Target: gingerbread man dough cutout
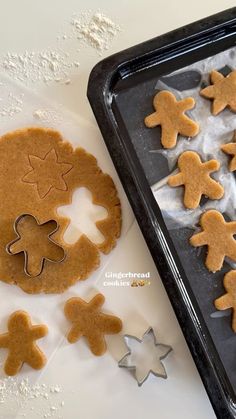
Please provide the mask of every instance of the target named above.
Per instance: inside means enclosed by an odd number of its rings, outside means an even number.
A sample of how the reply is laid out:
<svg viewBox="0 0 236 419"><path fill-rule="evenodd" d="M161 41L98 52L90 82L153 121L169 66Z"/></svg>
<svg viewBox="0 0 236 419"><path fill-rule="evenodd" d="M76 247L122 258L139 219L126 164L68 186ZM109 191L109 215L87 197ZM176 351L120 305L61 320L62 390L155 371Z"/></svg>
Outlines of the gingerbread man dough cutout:
<svg viewBox="0 0 236 419"><path fill-rule="evenodd" d="M216 299L214 303L217 310L225 310L231 308L233 309L232 324L232 328L235 333L236 331L236 270L230 270L224 277L224 287L226 291L226 293L220 297Z"/></svg>
<svg viewBox="0 0 236 419"><path fill-rule="evenodd" d="M200 91L200 94L204 97L208 99L213 99L212 110L212 114L216 115L223 111L227 106L231 111L236 112L236 70L231 72L225 77L220 73L214 70L210 74L210 80L212 85L208 86Z"/></svg>
<svg viewBox="0 0 236 419"><path fill-rule="evenodd" d="M186 151L179 156L178 163L179 173L169 177L168 184L173 187L184 185L185 189L184 194L184 204L186 208L193 209L197 208L200 203L202 195L206 195L209 199L218 199L222 198L224 191L223 187L220 184L210 177L210 173L219 169L220 163L216 160L212 160L202 163L198 153L191 151Z"/></svg>
<svg viewBox="0 0 236 419"><path fill-rule="evenodd" d="M72 323L72 327L67 337L68 341L71 343L75 343L82 336L86 336L91 352L95 355L99 356L105 353L107 347L104 335L107 334L116 334L120 332L122 328L122 323L120 319L112 315L105 314L101 312L101 307L104 303L105 299L102 294L98 294L88 303L81 299L75 297L68 300L65 305L64 311L67 318Z"/></svg>
<svg viewBox="0 0 236 419"><path fill-rule="evenodd" d="M155 112L145 118L145 124L149 129L160 125L162 130L161 135L161 142L164 148L170 149L176 146L178 134L189 137L193 137L197 135L199 131L199 125L185 114L186 111L192 109L195 105L194 99L190 97L177 101L175 97L171 92L163 90L155 95L153 102Z"/></svg>
<svg viewBox="0 0 236 419"><path fill-rule="evenodd" d="M229 170L232 172L236 170L236 131L235 129L231 142L227 144L225 144L221 146L221 150L225 153L229 155L232 155L232 158L230 162L229 163Z"/></svg>
<svg viewBox="0 0 236 419"><path fill-rule="evenodd" d="M208 251L205 264L209 271L215 272L221 269L226 256L236 262L236 241L233 236L236 234L236 221L226 222L222 214L215 210L209 210L202 215L200 219L200 223L202 230L202 232L194 234L190 239L190 244L195 247L203 246L208 245Z"/></svg>
<svg viewBox="0 0 236 419"><path fill-rule="evenodd" d="M46 364L46 357L36 344L35 341L43 337L47 334L48 330L45 325L40 325L32 326L28 313L23 311L17 311L12 313L8 321L8 332L0 335L0 348L8 348L9 353L4 366L5 373L10 376L16 375L19 371L24 363L26 363L34 369L40 369Z"/></svg>

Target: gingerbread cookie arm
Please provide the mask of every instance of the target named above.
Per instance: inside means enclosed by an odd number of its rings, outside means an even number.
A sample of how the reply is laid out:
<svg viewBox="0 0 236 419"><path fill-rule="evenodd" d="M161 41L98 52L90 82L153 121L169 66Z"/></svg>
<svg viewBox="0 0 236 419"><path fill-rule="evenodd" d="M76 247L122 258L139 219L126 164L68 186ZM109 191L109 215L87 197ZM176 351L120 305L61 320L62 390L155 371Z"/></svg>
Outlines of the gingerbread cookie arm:
<svg viewBox="0 0 236 419"><path fill-rule="evenodd" d="M213 99L214 97L214 87L215 86L211 85L206 87L200 91L200 95L204 97L209 99Z"/></svg>
<svg viewBox="0 0 236 419"><path fill-rule="evenodd" d="M35 325L37 326L32 326L30 333L32 339L35 340L43 338L48 332L48 330L47 326L43 325Z"/></svg>
<svg viewBox="0 0 236 419"><path fill-rule="evenodd" d="M0 335L0 348L7 348L9 344L9 334L7 333Z"/></svg>
<svg viewBox="0 0 236 419"><path fill-rule="evenodd" d="M120 319L118 317L101 313L100 316L100 323L99 321L100 330L107 334L115 334L120 332L122 328L122 323Z"/></svg>
<svg viewBox="0 0 236 419"><path fill-rule="evenodd" d="M182 173L178 173L175 175L173 175L169 177L168 182L169 186L174 187L180 186L183 185L184 181L183 175Z"/></svg>
<svg viewBox="0 0 236 419"><path fill-rule="evenodd" d="M96 310L100 310L101 306L103 305L105 301L105 297L101 294L96 294L98 295L95 295L89 303L88 303L91 308L91 309Z"/></svg>
<svg viewBox="0 0 236 419"><path fill-rule="evenodd" d="M215 70L212 70L210 76L211 83L214 84L224 79L224 76L222 74Z"/></svg>
<svg viewBox="0 0 236 419"><path fill-rule="evenodd" d="M213 172L219 170L220 166L220 165L219 161L213 159L203 163L203 166L209 170L209 172Z"/></svg>
<svg viewBox="0 0 236 419"><path fill-rule="evenodd" d="M206 236L205 232L201 232L193 235L190 239L190 244L195 247L199 247L207 244L207 234Z"/></svg>
<svg viewBox="0 0 236 419"><path fill-rule="evenodd" d="M177 102L177 105L178 109L182 112L184 112L191 109L195 106L195 101L192 97L188 97L181 100L182 101Z"/></svg>
<svg viewBox="0 0 236 419"><path fill-rule="evenodd" d="M159 116L157 112L155 112L150 115L146 117L144 121L146 126L149 128L153 128L159 125L160 125L161 121Z"/></svg>
<svg viewBox="0 0 236 419"><path fill-rule="evenodd" d="M214 301L214 304L217 310L225 310L230 308L233 307L233 301L232 296L228 293L218 298Z"/></svg>

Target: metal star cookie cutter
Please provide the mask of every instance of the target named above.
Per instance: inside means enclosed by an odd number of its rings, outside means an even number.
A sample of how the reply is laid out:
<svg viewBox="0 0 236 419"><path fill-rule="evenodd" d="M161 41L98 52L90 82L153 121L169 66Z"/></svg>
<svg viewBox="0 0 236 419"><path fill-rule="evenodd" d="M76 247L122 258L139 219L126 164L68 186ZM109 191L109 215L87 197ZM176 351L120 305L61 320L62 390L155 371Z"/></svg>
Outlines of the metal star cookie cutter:
<svg viewBox="0 0 236 419"><path fill-rule="evenodd" d="M127 343L126 341L126 345L128 349L128 350L124 356L118 361L118 366L121 368L126 368L132 372L137 382L139 387L143 385L143 384L148 378L150 374L153 374L154 376L166 379L168 378L164 364L163 365L162 360L166 358L168 355L173 349L171 346L160 343L158 343L153 329L154 328L150 327L145 331L141 339L135 336L127 334L124 335L124 338L130 339L134 339L140 343L142 343L147 335L151 334L153 338L153 342L155 347L161 346L166 349L166 351L164 355L157 357L160 362L162 366L164 373L164 374L158 372L153 370L154 369L149 369L148 371L142 380L139 380L136 374L136 365L129 365L125 362L126 358L132 354L132 352Z"/></svg>
<svg viewBox="0 0 236 419"><path fill-rule="evenodd" d="M38 219L33 215L29 213L24 213L17 217L14 222L13 227L17 237L9 243L7 244L6 249L7 253L10 255L14 255L22 253L24 253L24 271L27 276L31 277L35 277L39 276L42 272L44 268L45 261L48 261L54 263L54 264L63 262L64 261L66 257L66 253L62 246L57 243L57 242L53 240L51 236L57 232L60 226L59 225L56 220L52 219L49 220L43 223L39 223ZM16 251L14 254L11 250L11 246L15 244L17 242L22 238L22 236L19 232L18 227L19 222L25 217L31 217L34 219L38 226L42 226L47 224L51 222L55 222L56 223L56 227L48 234L47 235L48 241L54 244L63 251L63 256L62 258L58 260L54 260L50 258L46 257L41 257L40 267L39 272L35 275L30 274L30 273L28 269L28 259L29 261L28 251L24 250Z"/></svg>

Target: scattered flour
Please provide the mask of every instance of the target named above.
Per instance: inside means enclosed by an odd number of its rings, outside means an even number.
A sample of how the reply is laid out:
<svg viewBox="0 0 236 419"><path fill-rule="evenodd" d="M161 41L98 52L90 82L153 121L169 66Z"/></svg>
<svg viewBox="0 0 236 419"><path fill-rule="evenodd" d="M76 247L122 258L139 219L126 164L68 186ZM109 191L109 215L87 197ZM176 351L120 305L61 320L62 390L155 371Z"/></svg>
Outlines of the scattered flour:
<svg viewBox="0 0 236 419"><path fill-rule="evenodd" d="M28 379L17 379L9 376L8 378L0 380L0 418L1 416L1 408L6 405L11 413L16 412L21 408L22 412L19 416L26 417L26 413L24 413L24 409L31 410L40 418L50 418L54 417L58 418L62 418L61 414L64 406L64 402L61 398L62 389L59 385L51 386L44 384L39 384L31 385ZM33 405L35 399L37 399L41 402ZM5 406L4 411L5 413Z"/></svg>
<svg viewBox="0 0 236 419"><path fill-rule="evenodd" d="M96 49L101 53L103 51L108 49L111 41L120 30L121 30L119 25L115 24L112 20L101 13L95 13L89 20L83 17L74 17L72 20L72 25L74 28L74 32L78 40L82 40L82 41Z"/></svg>
<svg viewBox="0 0 236 419"><path fill-rule="evenodd" d="M28 82L33 83L42 82L47 83L54 82L67 85L71 83L71 75L78 71L80 66L79 57L72 61L69 52L76 45L75 51L77 55L81 50L76 47L80 43L93 48L101 55L103 51L108 49L112 40L120 30L119 25L115 24L110 18L99 12L92 14L89 12L84 12L78 15L74 14L70 23L67 23L66 29L68 33L65 33L61 36L57 36L55 44L53 48L49 48L42 51L25 51L20 54L13 52L9 52L0 58L0 70L5 72L12 78L18 81L26 83Z"/></svg>

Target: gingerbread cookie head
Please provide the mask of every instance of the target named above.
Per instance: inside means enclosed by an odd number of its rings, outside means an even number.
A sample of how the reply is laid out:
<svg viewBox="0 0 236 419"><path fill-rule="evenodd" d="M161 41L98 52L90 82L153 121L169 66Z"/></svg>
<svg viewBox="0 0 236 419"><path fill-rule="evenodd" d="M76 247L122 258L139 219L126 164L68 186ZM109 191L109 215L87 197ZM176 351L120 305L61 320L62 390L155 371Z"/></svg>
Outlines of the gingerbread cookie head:
<svg viewBox="0 0 236 419"><path fill-rule="evenodd" d="M153 101L153 105L155 109L155 112L145 118L145 124L149 129L161 125L161 142L163 147L169 149L175 147L177 140L178 134L189 137L193 137L197 135L199 131L199 125L185 114L186 110L192 109L195 105L194 99L190 97L177 101L174 95L170 92L165 90L156 94Z"/></svg>
<svg viewBox="0 0 236 419"><path fill-rule="evenodd" d="M235 333L236 331L236 270L230 270L224 277L224 287L226 291L226 293L220 297L216 299L214 303L217 310L225 310L231 308L233 309L232 322L232 328Z"/></svg>
<svg viewBox="0 0 236 419"><path fill-rule="evenodd" d="M230 171L232 172L236 170L236 131L235 129L231 142L223 145L222 144L221 149L222 151L232 157L231 158L231 159L228 166Z"/></svg>
<svg viewBox="0 0 236 419"><path fill-rule="evenodd" d="M104 303L105 299L102 294L98 294L88 303L77 297L72 298L66 302L64 310L66 317L73 324L67 338L70 343L76 343L80 337L85 336L88 342L90 349L93 354L98 356L104 354L107 347L104 335L109 334L115 334L120 332L122 328L122 323L120 319L112 315L101 312L101 308Z"/></svg>
<svg viewBox="0 0 236 419"><path fill-rule="evenodd" d="M25 362L34 369L40 369L46 364L46 358L35 342L37 340L44 337L47 334L48 330L45 325L40 325L32 326L28 313L21 311L15 311L10 317L8 321L8 332L0 335L0 348L4 348L8 349L8 356L5 363L4 368L6 374L11 376L17 374Z"/></svg>
<svg viewBox="0 0 236 419"><path fill-rule="evenodd" d="M84 280L99 266L100 252L109 253L115 245L121 231L121 208L116 188L110 176L102 172L93 156L81 148L73 149L71 145L63 139L59 133L51 129L37 128L29 128L12 132L0 137L1 168L0 183L0 280L17 285L29 293L55 293L62 292L79 280ZM72 244L65 243L64 235L70 223L69 219L58 215L58 207L69 205L72 200L73 193L80 188L86 188L91 194L93 203L106 209L107 217L96 222L96 226L103 238L102 243L94 243L85 234L81 235L77 241ZM14 230L14 224L18 217L24 214L31 214L37 221L38 225L34 224L38 234L32 234L29 219L25 225L24 236L28 242L19 241L14 250L16 254L10 254L5 250L8 244L16 240L17 236ZM36 264L36 271L39 271L40 261L45 258L42 271L37 277L29 277L24 271L25 261L24 252L29 249L28 255ZM57 223L58 229L51 237L56 245L60 247L60 253L56 246L52 246L42 226L51 220ZM43 252L37 254L37 247L43 248ZM66 256L62 261L62 253ZM78 208L78 219L80 214Z"/></svg>
<svg viewBox="0 0 236 419"><path fill-rule="evenodd" d="M233 238L236 233L236 221L226 222L222 214L215 210L209 210L202 215L200 219L200 224L202 231L193 235L190 239L190 244L195 247L204 246L208 247L207 255L205 264L209 271L215 272L221 269L223 265L224 260L226 256L236 262L236 240Z"/></svg>
<svg viewBox="0 0 236 419"><path fill-rule="evenodd" d="M184 204L186 208L193 209L197 208L199 206L202 195L204 195L211 199L218 199L222 198L224 191L223 187L220 184L210 177L210 173L211 173L219 169L220 165L217 160L210 160L203 163L197 153L192 151L186 151L179 156L178 163L179 173L169 177L168 182L169 186L175 187L183 185L185 189L184 194Z"/></svg>
<svg viewBox="0 0 236 419"><path fill-rule="evenodd" d="M236 113L236 70L231 72L225 77L220 73L214 70L210 73L210 78L212 85L208 86L200 91L200 94L205 98L213 100L212 109L212 114L217 115L221 112L227 107L232 111Z"/></svg>

